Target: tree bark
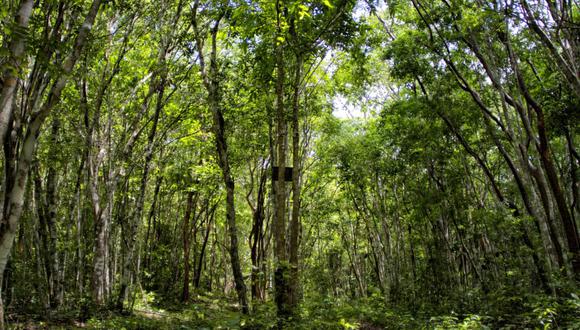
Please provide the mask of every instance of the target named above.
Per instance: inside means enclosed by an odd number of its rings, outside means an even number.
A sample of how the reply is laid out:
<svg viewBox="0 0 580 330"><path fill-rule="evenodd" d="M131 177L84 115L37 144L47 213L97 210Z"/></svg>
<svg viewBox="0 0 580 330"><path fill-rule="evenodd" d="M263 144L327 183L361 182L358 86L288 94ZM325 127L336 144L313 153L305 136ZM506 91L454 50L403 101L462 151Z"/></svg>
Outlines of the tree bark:
<svg viewBox="0 0 580 330"><path fill-rule="evenodd" d="M14 184L6 196L7 200L7 209L4 210L4 215L0 224L0 283L1 283L8 258L12 247L22 211L25 191L30 166L36 149L38 136L42 125L44 121L54 107L60 100L60 96L70 77L70 75L77 61L81 54L100 8L101 0L94 0L78 32L72 51L65 60L62 66L62 73L56 80L48 93L46 100L38 111L32 114L23 140L17 162L17 166L13 182ZM4 329L3 316L3 312L0 307L0 329Z"/></svg>
<svg viewBox="0 0 580 330"><path fill-rule="evenodd" d="M191 233L189 224L194 203L194 196L197 193L190 191L187 195L186 208L183 220L183 230L182 234L183 242L184 277L183 282L182 296L181 298L182 302L188 302L190 298L189 282L190 268L190 237Z"/></svg>
<svg viewBox="0 0 580 330"><path fill-rule="evenodd" d="M280 39L283 38L282 31L283 9L283 5L281 0L276 0L277 30L276 37L274 42L276 61L276 96L277 152L278 177L276 178L275 193L275 205L274 226L273 224L275 267L274 278L275 300L279 322L278 326L283 327L285 322L290 316L288 284L289 272L289 266L286 249L286 191L285 174L287 146L287 129L286 114L284 102L284 95L285 73L283 43Z"/></svg>
<svg viewBox="0 0 580 330"><path fill-rule="evenodd" d="M34 0L22 0L18 11L15 16L15 27L18 31L12 31L12 39L9 45L9 63L7 69L3 71L2 88L0 92L0 146L4 145L4 141L8 132L12 115L12 106L18 80L18 74L21 73L26 62L24 56L28 31L28 25L34 4Z"/></svg>
<svg viewBox="0 0 580 330"><path fill-rule="evenodd" d="M265 277L265 274L260 275L264 256L262 251L264 236L264 230L265 212L264 208L266 192L267 169L257 169L254 171L260 173L258 179L258 183L257 196L255 206L250 205L253 213L253 220L252 229L249 240L250 240L251 259L252 263L251 282L251 289L252 299L257 300L255 299L261 300L265 299L263 292L260 285L260 278Z"/></svg>
<svg viewBox="0 0 580 330"><path fill-rule="evenodd" d="M147 144L145 150L145 157L141 179L140 188L135 207L134 215L129 219L128 232L123 238L125 242L125 251L123 265L123 275L121 278L121 286L119 294L118 307L120 310L124 310L124 304L131 291L131 284L134 279L134 271L133 267L136 242L142 220L145 198L154 148L154 141L156 136L158 124L161 112L164 106L164 93L167 76L165 65L166 50L166 46L161 45L159 50L158 61L162 71L159 75L159 82L152 83L152 87L157 89L157 97L155 111L152 120L152 125L148 137Z"/></svg>
<svg viewBox="0 0 580 330"><path fill-rule="evenodd" d="M194 279L193 281L195 289L200 287L201 276L204 264L205 253L208 241L209 241L209 237L214 219L216 209L218 204L216 202L210 210L206 212L206 229L203 240L201 248L199 254L196 267L195 268Z"/></svg>
<svg viewBox="0 0 580 330"><path fill-rule="evenodd" d="M59 273L59 266L60 262L57 250L57 244L58 238L56 225L57 209L57 175L55 166L56 160L54 157L57 152L58 144L57 140L60 126L60 122L58 118L53 118L51 130L48 167L47 171L46 188L46 216L48 233L49 237L48 253L51 271L50 272L51 276L49 279L50 307L53 309L57 308L59 304L58 297L60 296L58 283Z"/></svg>
<svg viewBox="0 0 580 330"><path fill-rule="evenodd" d="M200 69L204 84L208 93L208 101L210 109L212 113L213 123L212 127L215 137L218 164L222 172L222 176L226 191L226 221L229 229L230 243L229 250L230 258L234 280L240 306L243 313L247 315L249 311L246 294L246 287L244 282L239 259L234 194L235 186L230 167L227 142L225 135L225 122L221 107L221 96L219 84L219 72L217 60L217 37L220 21L225 14L222 10L210 31L211 41L211 47L209 73L205 65L205 61L203 53L203 42L197 24L197 12L199 4L199 0L194 3L193 14L193 24L196 40L197 49L199 53Z"/></svg>
<svg viewBox="0 0 580 330"><path fill-rule="evenodd" d="M303 63L302 54L298 53L296 57L296 63L294 83L294 91L292 101L292 159L293 163L292 182L292 206L290 226L289 255L290 266L289 301L289 306L291 310L295 309L299 302L299 248L300 220L301 169L300 140L299 114L300 104L299 105L302 74L302 67Z"/></svg>

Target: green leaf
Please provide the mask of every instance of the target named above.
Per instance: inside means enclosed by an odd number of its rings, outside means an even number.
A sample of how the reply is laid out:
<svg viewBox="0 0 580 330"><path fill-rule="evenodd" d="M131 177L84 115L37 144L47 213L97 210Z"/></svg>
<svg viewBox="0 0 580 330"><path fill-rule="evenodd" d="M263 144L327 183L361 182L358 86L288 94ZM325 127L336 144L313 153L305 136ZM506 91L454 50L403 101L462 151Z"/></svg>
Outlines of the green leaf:
<svg viewBox="0 0 580 330"><path fill-rule="evenodd" d="M323 4L327 7L331 9L335 8L334 7L329 0L322 0Z"/></svg>

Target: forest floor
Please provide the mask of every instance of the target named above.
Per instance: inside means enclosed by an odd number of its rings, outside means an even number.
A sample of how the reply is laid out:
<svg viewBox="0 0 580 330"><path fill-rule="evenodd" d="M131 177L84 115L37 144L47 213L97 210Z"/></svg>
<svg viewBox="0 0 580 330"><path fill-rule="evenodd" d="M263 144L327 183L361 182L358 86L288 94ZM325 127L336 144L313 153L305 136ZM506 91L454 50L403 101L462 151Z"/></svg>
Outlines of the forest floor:
<svg viewBox="0 0 580 330"><path fill-rule="evenodd" d="M78 311L60 312L50 316L34 313L8 315L10 329L26 330L55 329L147 329L155 330L168 329L269 329L276 327L275 305L268 303L256 306L251 316L246 316L237 311L237 305L221 297L196 296L190 304L173 304L143 303L137 303L131 315L125 315L109 311L97 313L89 319L83 320ZM385 328L368 320L356 320L356 315L344 316L334 308L327 310L321 308L304 315L302 320L287 327L289 329L363 329L372 330Z"/></svg>
<svg viewBox="0 0 580 330"><path fill-rule="evenodd" d="M566 299L559 302L542 297L533 304L534 308L525 310L514 309L508 312L493 315L459 314L452 312L448 315L435 316L431 313L420 312L411 314L407 311L389 309L380 302L371 298L363 301L344 301L339 303L330 299L315 299L316 301L305 302L300 310L300 320L292 323L286 329L359 329L364 330L387 329L580 329L580 301L575 294L573 299ZM125 315L109 311L93 312L91 317L82 317L79 311L59 312L51 315L36 312L22 313L7 313L9 329L27 330L46 329L148 329L154 330L177 329L272 329L276 327L276 310L272 303L257 305L250 316L242 315L235 303L221 296L203 295L195 295L190 303L186 304L158 301L153 294L146 294L137 300L132 315Z"/></svg>
<svg viewBox="0 0 580 330"><path fill-rule="evenodd" d="M239 329L241 322L241 314L223 305L209 303L194 303L187 305L176 306L169 310L154 306L138 306L130 316L112 312L105 312L97 313L86 321L79 317L77 312L60 313L47 318L40 315L14 315L14 322L10 324L10 329L108 329Z"/></svg>

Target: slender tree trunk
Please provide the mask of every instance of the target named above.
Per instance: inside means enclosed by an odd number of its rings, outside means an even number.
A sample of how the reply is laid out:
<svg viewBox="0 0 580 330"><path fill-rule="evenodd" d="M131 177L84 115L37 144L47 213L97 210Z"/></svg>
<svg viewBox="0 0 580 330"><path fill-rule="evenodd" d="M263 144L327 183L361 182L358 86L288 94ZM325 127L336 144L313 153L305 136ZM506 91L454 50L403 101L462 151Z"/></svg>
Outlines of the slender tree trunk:
<svg viewBox="0 0 580 330"><path fill-rule="evenodd" d="M261 169L262 173L259 175L257 196L256 200L256 204L253 208L253 223L250 238L250 244L252 265L251 280L251 287L252 299L256 299L263 300L264 298L260 286L260 278L265 276L263 275L259 276L261 269L263 260L263 256L261 252L261 247L263 244L263 240L264 236L263 229L265 218L265 212L264 208L265 200L265 195L267 176L267 170Z"/></svg>
<svg viewBox="0 0 580 330"><path fill-rule="evenodd" d="M93 278L92 282L93 290L93 297L94 301L97 306L103 306L105 303L107 295L108 259L109 224L108 209L109 206L107 202L105 209L101 209L99 204L93 208L93 215L95 220L94 227L95 236L93 264Z"/></svg>
<svg viewBox="0 0 580 330"><path fill-rule="evenodd" d="M537 110L537 123L540 136L540 157L547 174L548 181L560 215L568 245L569 250L572 255L570 259L576 280L580 282L580 241L577 228L575 223L568 208L564 193L563 193L553 161L544 126L544 120L542 110Z"/></svg>
<svg viewBox="0 0 580 330"><path fill-rule="evenodd" d="M458 139L466 152L474 158L485 175L492 187L492 191L500 203L513 210L515 215L520 216L522 215L518 208L513 202L506 200L487 164L483 160L468 143L461 133L444 113L438 111L437 114L441 117L448 127ZM544 288L549 288L549 284L544 267L536 250L532 244L526 229L522 228L521 232L525 243L533 252L534 263ZM554 231L548 228L551 240L555 247L555 251L558 261L562 258L560 245L557 237ZM524 194L521 189L525 189L523 183L519 185L521 194L527 206L532 204L527 201L528 197L527 193ZM539 218L535 212L529 213L533 218L537 226L540 233L541 233ZM518 182L520 182L519 175L515 167L510 167L512 173ZM551 225L550 219L546 219L548 224ZM498 139L494 139L496 143L500 143ZM508 161L506 154L504 158ZM510 159L509 163L513 163Z"/></svg>
<svg viewBox="0 0 580 330"><path fill-rule="evenodd" d="M167 74L166 59L172 34L168 36L161 36L158 50L157 61L157 71L152 73L153 77L149 89L150 96L156 91L157 95L155 111L152 120L152 124L145 149L145 157L139 193L136 203L134 215L130 217L129 224L128 240L126 241L123 265L123 275L121 278L121 287L118 308L123 309L124 303L132 292L132 284L135 279L135 266L134 258L136 247L136 240L139 234L139 230L141 226L143 211L151 164L153 157L154 145L159 119L164 106L164 96L167 79ZM176 24L180 17L183 3L183 1L179 1L172 23ZM144 101L143 108L147 107L149 102L148 98ZM163 1L161 5L167 5Z"/></svg>
<svg viewBox="0 0 580 330"><path fill-rule="evenodd" d="M289 276L289 265L287 256L286 237L286 191L285 174L287 147L287 131L286 112L284 102L284 95L285 73L283 45L278 37L282 35L283 5L281 0L276 0L277 29L277 38L275 38L276 73L276 93L277 155L278 174L276 179L275 194L275 212L273 229L274 239L274 246L275 266L274 279L275 299L279 321L278 327L283 327L285 322L290 316L288 284Z"/></svg>
<svg viewBox="0 0 580 330"><path fill-rule="evenodd" d="M507 49L511 65L516 75L518 87L529 106L533 109L536 115L536 125L539 143L536 143L541 162L545 170L548 182L560 216L567 241L569 250L572 255L570 259L576 280L580 282L580 239L576 225L568 207L565 195L560 184L554 161L551 154L551 149L548 138L543 109L533 98L529 92L522 74L519 68L518 58L512 48L510 40L507 37L502 40ZM573 85L577 94L580 90L580 81L576 75ZM534 22L532 15L532 28L537 32L537 27ZM524 7L531 16L529 9L524 0Z"/></svg>
<svg viewBox="0 0 580 330"><path fill-rule="evenodd" d="M82 236L83 227L82 216L83 209L81 199L81 185L83 178L83 172L85 164L85 153L79 164L76 175L76 180L74 192L74 198L71 202L69 209L70 225L76 224L76 265L75 269L76 273L75 275L78 297L83 297L84 275L84 246Z"/></svg>
<svg viewBox="0 0 580 330"><path fill-rule="evenodd" d="M290 226L289 258L290 264L289 302L289 306L292 311L297 307L299 300L299 247L300 219L301 168L300 141L299 112L300 106L299 104L302 74L302 54L297 54L296 63L294 85L294 91L292 101L292 157L293 162L292 183L292 206Z"/></svg>
<svg viewBox="0 0 580 330"><path fill-rule="evenodd" d="M54 157L57 152L58 144L57 140L60 126L60 122L57 118L53 118L51 132L49 152L50 157L48 165L46 184L46 222L49 236L48 253L49 261L51 270L50 272L51 276L49 279L50 306L53 310L58 307L59 288L58 284L59 272L59 259L57 251L57 241L58 241L56 224L57 210L57 194L56 190L57 180L57 175L55 166L56 160Z"/></svg>
<svg viewBox="0 0 580 330"><path fill-rule="evenodd" d="M215 137L218 164L222 172L222 176L226 190L226 219L230 240L229 252L230 256L233 275L239 303L243 313L247 314L249 311L246 294L246 287L244 281L239 258L238 249L237 227L236 225L234 193L235 186L230 167L227 142L225 135L225 123L221 107L221 99L219 83L219 73L217 59L217 35L221 18L226 14L222 11L211 29L211 47L209 72L205 65L205 61L202 48L203 43L198 29L196 17L199 4L199 0L195 2L193 10L194 14L193 18L193 22L196 39L197 48L200 55L200 70L208 95L208 101L213 119L213 130Z"/></svg>
<svg viewBox="0 0 580 330"><path fill-rule="evenodd" d="M151 248L150 237L152 230L154 233L154 224L152 221L155 216L161 185L163 181L163 175L158 175L156 182L153 196L153 200L150 207L147 223L147 227L144 245L145 253L143 269L148 269L150 262ZM162 156L160 154L160 159Z"/></svg>
<svg viewBox="0 0 580 330"><path fill-rule="evenodd" d="M580 158L574 147L574 143L570 131L573 128L566 128L566 137L568 153L569 161L569 167L570 184L571 198L570 196L571 204L571 208L570 212L575 221L577 220L575 215L580 214L580 182L578 178L578 162L580 162Z"/></svg>
<svg viewBox="0 0 580 330"><path fill-rule="evenodd" d="M15 27L19 28L10 35L13 37L9 45L9 50L10 54L9 61L9 65L2 75L2 82L0 94L0 146L4 145L4 141L8 132L12 115L12 111L13 101L18 81L18 77L26 63L24 53L26 46L29 20L33 9L34 4L34 0L22 0L19 9L15 16Z"/></svg>
<svg viewBox="0 0 580 330"><path fill-rule="evenodd" d="M234 182L231 176L226 154L225 141L223 134L223 118L216 119L215 117L221 117L221 112L219 115L214 112L214 126L216 121L222 121L221 127L217 132L221 137L216 138L216 144L218 144L218 154L222 164L223 177L226 187L226 220L228 225L230 240L230 245L229 250L236 289L238 297L243 313L247 314L249 310L246 298L246 287L244 282L239 259L238 248L237 229L235 219L234 188Z"/></svg>
<svg viewBox="0 0 580 330"><path fill-rule="evenodd" d="M45 283L44 284L45 288L42 301L43 301L46 309L49 309L51 295L50 284L52 276L51 271L52 271L51 262L49 255L49 238L47 222L46 205L43 191L41 175L37 159L32 166L31 172L33 184L32 186L33 192L34 203L36 207L36 216L38 219L38 225L37 230L39 241L39 247L42 247L38 252L40 257L39 260L43 267Z"/></svg>
<svg viewBox="0 0 580 330"><path fill-rule="evenodd" d="M13 186L6 196L7 200L7 209L4 210L4 216L0 224L0 283L2 283L5 268L14 240L17 230L24 200L24 195L30 166L36 149L38 136L43 122L60 99L61 94L69 79L72 71L78 59L85 44L99 10L101 0L94 0L79 30L78 34L74 43L72 51L64 61L62 67L62 73L56 80L48 93L46 100L39 110L31 115L24 138L21 145ZM4 328L3 315L3 311L0 307L0 330Z"/></svg>
<svg viewBox="0 0 580 330"><path fill-rule="evenodd" d="M194 198L195 192L191 191L187 193L186 208L183 220L183 233L182 231L183 245L184 274L183 283L182 296L181 298L182 302L188 302L190 298L190 292L189 288L190 282L189 278L190 272L190 239L191 233L189 224L194 203Z"/></svg>
<svg viewBox="0 0 580 330"><path fill-rule="evenodd" d="M213 220L214 222L215 211L217 207L216 203L211 209L211 210L206 213L206 230L204 236L197 263L196 268L195 266L194 281L193 279L195 289L200 287L201 275L203 268L206 248L209 240L209 236L212 228Z"/></svg>
<svg viewBox="0 0 580 330"><path fill-rule="evenodd" d="M123 266L123 275L121 279L121 287L119 295L118 306L120 310L124 310L124 304L131 292L131 284L134 279L134 257L136 245L136 240L139 234L139 229L141 225L146 192L151 164L153 158L154 142L156 136L158 124L161 112L164 106L164 94L166 79L165 67L161 67L163 71L159 76L160 81L150 86L157 88L157 95L156 106L152 121L152 125L148 137L145 153L145 157L139 193L135 207L134 215L129 220L128 229L128 234L125 238L126 242ZM161 46L159 50L158 60L161 66L164 66L166 51L165 47Z"/></svg>

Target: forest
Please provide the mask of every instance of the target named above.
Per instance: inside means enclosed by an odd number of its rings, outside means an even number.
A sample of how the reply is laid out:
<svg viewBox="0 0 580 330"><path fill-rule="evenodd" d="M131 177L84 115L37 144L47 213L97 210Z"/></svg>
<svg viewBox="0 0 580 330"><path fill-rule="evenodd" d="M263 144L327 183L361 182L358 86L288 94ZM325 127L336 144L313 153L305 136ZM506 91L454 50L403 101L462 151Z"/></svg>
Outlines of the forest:
<svg viewBox="0 0 580 330"><path fill-rule="evenodd" d="M580 79L580 3L570 0L0 0L0 329L580 329Z"/></svg>

